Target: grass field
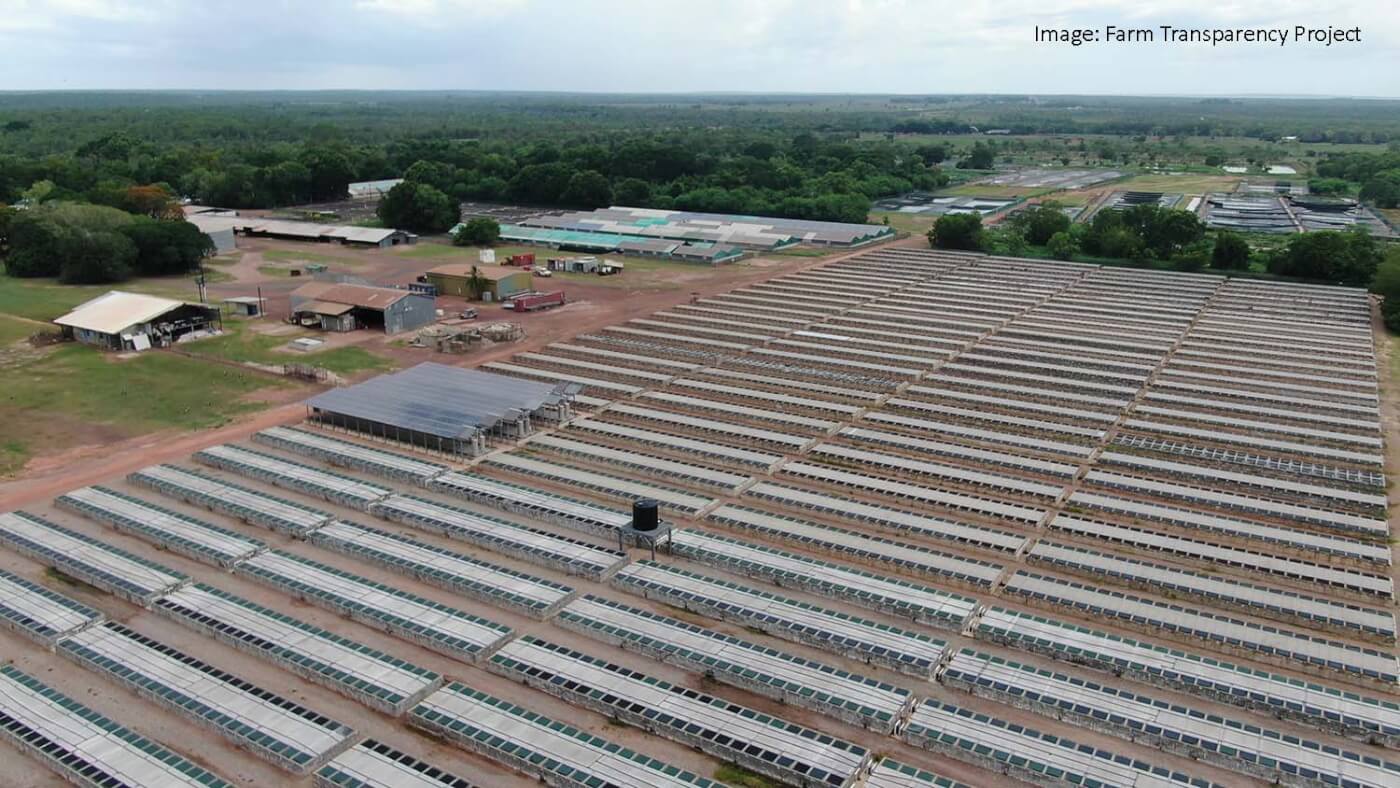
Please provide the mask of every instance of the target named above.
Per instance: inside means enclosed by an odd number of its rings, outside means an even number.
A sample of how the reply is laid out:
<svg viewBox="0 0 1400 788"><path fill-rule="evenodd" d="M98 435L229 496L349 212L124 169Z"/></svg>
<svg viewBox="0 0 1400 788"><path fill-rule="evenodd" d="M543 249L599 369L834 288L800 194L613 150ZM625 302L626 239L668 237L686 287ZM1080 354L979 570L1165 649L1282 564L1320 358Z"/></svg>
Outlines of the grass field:
<svg viewBox="0 0 1400 788"><path fill-rule="evenodd" d="M1231 192L1238 186L1241 177L1233 175L1214 175L1190 173L1183 173L1179 175L1165 174L1146 174L1134 176L1113 184L1114 190L1154 191L1168 193L1201 194L1208 192Z"/></svg>
<svg viewBox="0 0 1400 788"><path fill-rule="evenodd" d="M112 285L63 285L52 279L22 279L0 275L0 315L13 315L46 322L62 315L77 305L114 289L158 295L177 299L192 300L197 299L197 291L192 276L138 279ZM208 281L216 281L216 275L228 276L222 272L210 271Z"/></svg>
<svg viewBox="0 0 1400 788"><path fill-rule="evenodd" d="M359 347L343 347L314 352L290 354L276 350L299 335L270 336L253 332L245 321L227 319L224 324L226 333L222 336L205 339L183 345L182 349L191 354L230 361L268 364L303 363L322 367L343 376L369 370L385 370L393 366L390 361Z"/></svg>
<svg viewBox="0 0 1400 788"><path fill-rule="evenodd" d="M971 196L997 198L1032 197L1050 193L1057 189L1054 188L968 183L939 190L937 194L944 195Z"/></svg>
<svg viewBox="0 0 1400 788"><path fill-rule="evenodd" d="M7 424L0 450L0 475L14 473L40 448L58 450L104 440L117 440L163 429L198 429L222 425L233 417L262 408L261 404L244 400L245 396L261 389L291 385L250 371L241 371L167 353L150 352L125 359L81 345L66 345L6 370L5 398L0 399L0 422Z"/></svg>
<svg viewBox="0 0 1400 788"><path fill-rule="evenodd" d="M33 323L4 315L0 315L0 347L7 346L26 338L43 328Z"/></svg>
<svg viewBox="0 0 1400 788"><path fill-rule="evenodd" d="M320 263L328 265L355 266L362 264L362 260L352 256L338 256L294 249L269 249L262 252L263 259L272 262L305 263Z"/></svg>
<svg viewBox="0 0 1400 788"><path fill-rule="evenodd" d="M234 264L241 260L242 256L242 251L234 251L210 257L206 260L206 264L212 266L226 266Z"/></svg>
<svg viewBox="0 0 1400 788"><path fill-rule="evenodd" d="M922 214L911 214L894 211L878 211L870 214L868 221L872 223L881 223L888 218L889 225L897 231L917 235L924 235L931 229L937 217L932 215Z"/></svg>
<svg viewBox="0 0 1400 788"><path fill-rule="evenodd" d="M154 351L125 358L76 344L36 349L14 345L40 328L30 321L48 322L84 302L115 288L193 301L197 293L191 277L140 279L114 285L62 285L51 279L19 279L0 275L0 349L11 348L3 357L4 396L0 398L0 422L5 425L0 438L0 476L14 474L35 454L136 436L161 429L193 429L218 425L236 416L262 408L261 403L243 400L245 395L260 390L295 385L250 371L245 372L209 361ZM340 371L367 369L387 362L357 349L345 349L326 359ZM236 346L222 349L231 357L237 353ZM218 355L221 347L213 344L208 355ZM181 347L197 348L198 342Z"/></svg>

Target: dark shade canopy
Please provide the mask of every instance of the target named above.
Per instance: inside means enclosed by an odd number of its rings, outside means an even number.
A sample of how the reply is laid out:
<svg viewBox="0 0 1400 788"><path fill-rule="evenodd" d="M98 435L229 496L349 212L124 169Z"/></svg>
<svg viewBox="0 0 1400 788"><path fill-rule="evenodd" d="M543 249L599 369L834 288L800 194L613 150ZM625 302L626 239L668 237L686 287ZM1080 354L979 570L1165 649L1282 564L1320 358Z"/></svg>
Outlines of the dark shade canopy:
<svg viewBox="0 0 1400 788"><path fill-rule="evenodd" d="M467 438L480 431L488 431L500 423L568 398L580 388L575 384L536 382L475 370L428 362L397 373L383 375L353 386L328 391L306 400L306 404L319 410L449 439Z"/></svg>

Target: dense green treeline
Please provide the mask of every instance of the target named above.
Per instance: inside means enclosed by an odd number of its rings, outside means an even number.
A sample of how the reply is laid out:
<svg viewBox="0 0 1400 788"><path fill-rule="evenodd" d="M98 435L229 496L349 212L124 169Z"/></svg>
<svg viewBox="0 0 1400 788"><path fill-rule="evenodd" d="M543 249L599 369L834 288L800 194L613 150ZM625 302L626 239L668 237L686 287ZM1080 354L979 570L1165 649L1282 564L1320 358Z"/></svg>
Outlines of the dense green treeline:
<svg viewBox="0 0 1400 788"><path fill-rule="evenodd" d="M1040 256L1063 260L1126 261L1142 266L1192 272L1209 268L1222 273L1249 271L1257 261L1262 269L1273 275L1310 281L1355 286L1370 285L1388 250L1362 226L1345 231L1316 231L1292 235L1276 248L1255 251L1244 237L1228 230L1211 231L1191 212L1148 205L1099 212L1087 223L1073 224L1057 203L1048 201L1018 211L994 228L985 228L978 213L953 214L940 217L927 234L930 247L978 251L1010 256ZM1400 323L1400 306L1395 307L1396 319ZM1393 281L1400 283L1400 271L1396 272ZM1400 305L1400 284L1395 299Z"/></svg>
<svg viewBox="0 0 1400 788"><path fill-rule="evenodd" d="M146 212L134 212L104 205L51 200L31 204L24 210L0 208L0 249L6 274L17 277L57 277L61 282L86 284L124 281L132 276L166 276L195 270L214 249L211 239L181 216L173 216L168 203Z"/></svg>
<svg viewBox="0 0 1400 788"><path fill-rule="evenodd" d="M871 198L944 184L937 162L983 169L995 152L991 146L930 145L927 139L906 140L900 133L941 134L1001 127L1020 133L1122 135L1117 148L1101 137L1061 157L1133 164L1153 158L1133 147L1133 135L1234 135L1268 141L1287 135L1307 140L1378 142L1400 139L1400 103L1383 101L986 96L652 95L332 91L310 92L0 93L0 202L15 202L37 181L53 182L57 199L94 202L133 185L164 184L179 196L234 208L273 207L338 199L346 182L409 176L455 200L485 200L586 207L612 202L687 209L863 221Z"/></svg>
<svg viewBox="0 0 1400 788"><path fill-rule="evenodd" d="M695 129L649 133L624 132L502 138L498 140L406 138L379 144L357 144L333 137L299 143L158 144L118 131L82 143L70 152L36 157L0 154L0 201L15 201L35 182L53 182L57 198L98 202L102 193L122 190L134 184L165 184L178 194L205 204L236 208L271 207L341 199L349 182L403 176L436 189L457 200L507 201L531 204L595 207L617 201L650 206L864 222L872 197L941 186L947 178L910 145L883 142L858 142L810 133Z"/></svg>
<svg viewBox="0 0 1400 788"><path fill-rule="evenodd" d="M1318 163L1316 167L1318 174L1324 178L1350 181L1360 183L1359 198L1385 208L1400 207L1400 148L1393 147L1384 153L1355 153L1331 158Z"/></svg>

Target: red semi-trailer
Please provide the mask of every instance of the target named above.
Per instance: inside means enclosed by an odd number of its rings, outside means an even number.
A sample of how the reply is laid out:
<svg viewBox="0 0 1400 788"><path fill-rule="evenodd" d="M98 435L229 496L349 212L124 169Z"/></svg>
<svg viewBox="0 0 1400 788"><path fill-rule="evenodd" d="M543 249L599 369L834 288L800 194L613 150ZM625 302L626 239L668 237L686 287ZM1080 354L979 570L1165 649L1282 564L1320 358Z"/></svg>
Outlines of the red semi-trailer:
<svg viewBox="0 0 1400 788"><path fill-rule="evenodd" d="M518 294L510 297L511 307L514 311L525 312L548 308L565 304L565 296L563 291L554 291L552 292L539 292Z"/></svg>

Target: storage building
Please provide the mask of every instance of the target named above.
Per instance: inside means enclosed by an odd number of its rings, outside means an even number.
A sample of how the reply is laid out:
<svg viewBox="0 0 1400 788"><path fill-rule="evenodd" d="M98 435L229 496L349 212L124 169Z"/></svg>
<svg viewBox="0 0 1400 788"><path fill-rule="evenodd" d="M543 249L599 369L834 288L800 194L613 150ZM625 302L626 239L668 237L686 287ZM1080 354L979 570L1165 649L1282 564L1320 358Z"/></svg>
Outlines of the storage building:
<svg viewBox="0 0 1400 788"><path fill-rule="evenodd" d="M234 251L236 244L234 226L237 220L226 216L196 214L187 216L186 220L196 226L200 231L209 236L214 245L216 254L222 254Z"/></svg>
<svg viewBox="0 0 1400 788"><path fill-rule="evenodd" d="M194 332L206 331L218 325L220 318L218 309L210 306L121 291L111 291L77 307L54 322L61 327L65 336L86 344L112 350L145 350L153 347L166 347Z"/></svg>
<svg viewBox="0 0 1400 788"><path fill-rule="evenodd" d="M263 300L256 296L239 296L224 299L225 309L231 313L245 317L257 317L262 314L264 305Z"/></svg>
<svg viewBox="0 0 1400 788"><path fill-rule="evenodd" d="M235 235L325 243L337 243L348 246L365 247L388 247L416 243L418 236L403 230L382 228L317 224L319 223L234 216L194 214L186 218L215 240L216 247L220 252L232 250Z"/></svg>
<svg viewBox="0 0 1400 788"><path fill-rule="evenodd" d="M434 285L439 294L458 296L472 300L501 301L516 293L529 291L533 288L531 272L526 269L498 266L463 264L442 265L425 272L429 283ZM473 268L481 280L475 287L472 283Z"/></svg>
<svg viewBox="0 0 1400 788"><path fill-rule="evenodd" d="M389 334L416 329L433 322L436 316L434 299L429 295L402 289L330 282L312 282L293 291L290 296L291 314L305 324L313 324L329 331L348 331L360 328L378 328Z"/></svg>
<svg viewBox="0 0 1400 788"><path fill-rule="evenodd" d="M381 197L393 188L403 182L402 178L396 179L386 179L362 182L348 183L347 192L350 198L355 199L374 198Z"/></svg>

